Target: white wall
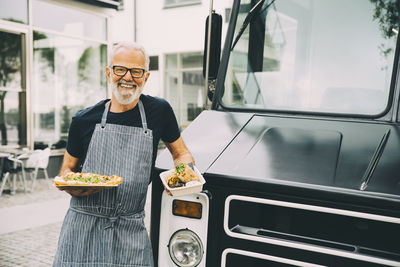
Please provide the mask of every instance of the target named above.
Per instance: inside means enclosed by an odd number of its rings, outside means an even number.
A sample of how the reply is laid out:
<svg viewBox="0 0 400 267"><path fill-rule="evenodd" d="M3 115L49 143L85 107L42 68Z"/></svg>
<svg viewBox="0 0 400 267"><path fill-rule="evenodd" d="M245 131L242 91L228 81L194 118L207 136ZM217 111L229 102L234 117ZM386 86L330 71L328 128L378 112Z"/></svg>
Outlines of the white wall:
<svg viewBox="0 0 400 267"><path fill-rule="evenodd" d="M159 55L159 71L153 71L151 76L146 86L144 93L162 97L164 96L164 57L166 54L191 52L202 52L204 48L205 28L205 20L209 13L210 5L210 0L204 0L199 4L169 8L164 8L164 4L165 0L154 0L150 1L136 1L136 16L137 24L136 31L137 41L145 46L150 55ZM228 25L225 21L225 8L230 8L233 0L220 0L214 2L213 9L223 16L222 37L224 38ZM222 47L225 40L222 38Z"/></svg>
<svg viewBox="0 0 400 267"><path fill-rule="evenodd" d="M202 0L201 4L169 8L164 8L164 0L159 0L155 1L137 1L137 41L145 45L148 50L151 54L161 54L181 52L202 51L204 46L205 24L205 20L209 13L210 4L209 0ZM232 0L221 0L219 1L214 1L214 9L218 13L222 15L225 21L225 8L230 7ZM223 32L227 25L225 22L223 28Z"/></svg>
<svg viewBox="0 0 400 267"><path fill-rule="evenodd" d="M86 4L71 0L47 0L49 1L105 15L110 16L110 23L109 36L111 42L126 41L134 41L135 29L135 19L134 2L136 2L136 33L137 41L146 47L146 48L151 55L157 55L170 53L199 51L203 51L205 30L205 20L209 13L210 4L210 0L202 0L200 4L169 8L164 8L164 4L165 0L152 0L148 1L140 0L124 0L124 8L121 12L110 9L91 6ZM225 21L225 8L230 8L233 0L214 0L213 9L223 16L223 32L225 32L228 24Z"/></svg>
<svg viewBox="0 0 400 267"><path fill-rule="evenodd" d="M110 24L109 35L111 43L122 41L134 41L134 0L124 0L124 9L120 11L115 12L110 19Z"/></svg>

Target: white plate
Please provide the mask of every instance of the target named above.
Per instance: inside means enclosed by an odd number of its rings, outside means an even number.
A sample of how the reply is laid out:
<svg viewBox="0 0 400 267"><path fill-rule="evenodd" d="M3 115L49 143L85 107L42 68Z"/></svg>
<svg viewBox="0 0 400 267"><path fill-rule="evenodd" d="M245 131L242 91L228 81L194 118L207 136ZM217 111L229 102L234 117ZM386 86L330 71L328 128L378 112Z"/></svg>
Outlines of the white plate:
<svg viewBox="0 0 400 267"><path fill-rule="evenodd" d="M164 186L170 191L173 196L181 196L190 194L194 193L198 193L202 191L203 186L205 183L205 179L196 167L197 166L194 166L194 170L196 174L199 178L200 180L198 184L190 186L186 186L174 188L169 187L167 181L168 178L175 172L175 168L164 172L160 173L160 178Z"/></svg>
<svg viewBox="0 0 400 267"><path fill-rule="evenodd" d="M119 185L85 185L79 184L81 185L54 185L58 188L63 189L97 189L101 188L104 189L117 187Z"/></svg>

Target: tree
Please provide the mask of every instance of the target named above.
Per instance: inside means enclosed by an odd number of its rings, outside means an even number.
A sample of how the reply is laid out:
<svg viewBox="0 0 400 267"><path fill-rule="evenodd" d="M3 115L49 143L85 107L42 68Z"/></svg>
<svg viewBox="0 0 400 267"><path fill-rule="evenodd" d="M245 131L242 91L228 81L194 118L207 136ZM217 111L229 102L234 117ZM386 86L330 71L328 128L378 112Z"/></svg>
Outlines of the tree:
<svg viewBox="0 0 400 267"><path fill-rule="evenodd" d="M35 52L40 51L40 54L39 54L41 58L42 59L47 62L53 74L55 70L54 60L55 54L55 48L53 47L47 48L43 47L41 48L34 48L34 50ZM48 38L47 35L44 34L40 32L34 31L33 34L33 42ZM39 53L34 53L34 56L37 56L38 54Z"/></svg>
<svg viewBox="0 0 400 267"><path fill-rule="evenodd" d="M374 12L373 19L378 21L379 27L382 34L383 38L387 39L391 39L393 37L398 33L400 21L399 13L400 5L400 0L370 0L370 2L374 4L375 8ZM394 47L388 47L383 44L378 47L384 57L385 57L394 51ZM397 29L397 33L395 32Z"/></svg>

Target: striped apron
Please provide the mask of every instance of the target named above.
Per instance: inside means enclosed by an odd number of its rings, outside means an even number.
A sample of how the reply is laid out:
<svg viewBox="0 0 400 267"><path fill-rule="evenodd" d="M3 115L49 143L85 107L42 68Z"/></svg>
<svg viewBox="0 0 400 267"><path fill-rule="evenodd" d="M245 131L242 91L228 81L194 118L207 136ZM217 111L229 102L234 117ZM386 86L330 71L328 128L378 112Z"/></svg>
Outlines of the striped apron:
<svg viewBox="0 0 400 267"><path fill-rule="evenodd" d="M106 123L110 102L107 104L100 124L96 124L88 150L82 171L110 175L117 174L125 179L117 188L107 189L95 194L84 197L72 197L69 209L63 223L58 243L58 247L53 266L116 266L153 267L153 262L151 244L144 223L144 208L150 176L152 161L153 142L152 131L147 128L146 116L142 102L138 101L143 128L111 124Z"/></svg>

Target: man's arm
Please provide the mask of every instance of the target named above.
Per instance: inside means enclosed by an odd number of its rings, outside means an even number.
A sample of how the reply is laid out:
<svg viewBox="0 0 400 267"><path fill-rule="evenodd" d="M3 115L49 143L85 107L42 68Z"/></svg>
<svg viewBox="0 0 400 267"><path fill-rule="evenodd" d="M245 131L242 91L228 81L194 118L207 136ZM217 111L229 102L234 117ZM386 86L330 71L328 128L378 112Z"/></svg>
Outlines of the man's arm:
<svg viewBox="0 0 400 267"><path fill-rule="evenodd" d="M66 151L65 151L63 160L61 168L59 172L60 177L61 176L69 172L71 172L75 171L78 164L79 159L71 155Z"/></svg>
<svg viewBox="0 0 400 267"><path fill-rule="evenodd" d="M181 136L175 141L171 143L165 142L164 142L166 146L172 155L174 163L175 166L179 164L180 163L195 163L193 158L191 154L187 148Z"/></svg>

